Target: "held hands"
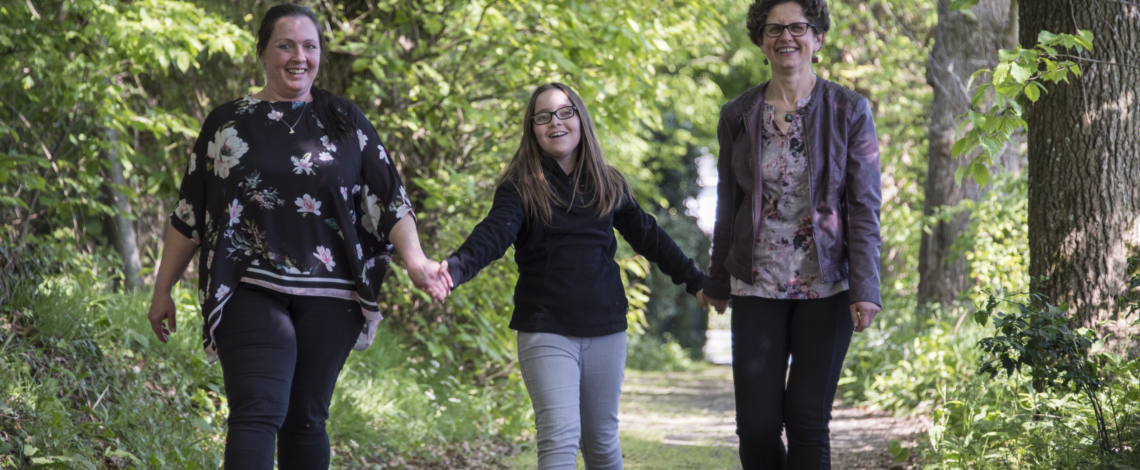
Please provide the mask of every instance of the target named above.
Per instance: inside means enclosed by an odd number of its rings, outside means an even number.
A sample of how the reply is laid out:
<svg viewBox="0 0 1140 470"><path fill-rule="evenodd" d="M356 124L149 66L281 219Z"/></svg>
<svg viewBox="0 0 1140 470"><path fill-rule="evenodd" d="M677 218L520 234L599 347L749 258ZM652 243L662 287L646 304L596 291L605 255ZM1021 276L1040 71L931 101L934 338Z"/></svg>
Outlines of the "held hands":
<svg viewBox="0 0 1140 470"><path fill-rule="evenodd" d="M415 265L409 264L408 271L412 281L415 287L430 294L435 301L442 303L450 293L451 288L450 275L445 278L440 274L440 263L426 258L424 258L421 262Z"/></svg>
<svg viewBox="0 0 1140 470"><path fill-rule="evenodd" d="M881 307L871 302L861 301L850 304L850 310L855 332L862 332L869 326L879 311L880 313Z"/></svg>
<svg viewBox="0 0 1140 470"><path fill-rule="evenodd" d="M722 300L709 297L703 294L703 289L696 293L696 297L700 303L702 309L707 310L710 304L716 309L717 313L723 314L731 305L731 300L729 299Z"/></svg>

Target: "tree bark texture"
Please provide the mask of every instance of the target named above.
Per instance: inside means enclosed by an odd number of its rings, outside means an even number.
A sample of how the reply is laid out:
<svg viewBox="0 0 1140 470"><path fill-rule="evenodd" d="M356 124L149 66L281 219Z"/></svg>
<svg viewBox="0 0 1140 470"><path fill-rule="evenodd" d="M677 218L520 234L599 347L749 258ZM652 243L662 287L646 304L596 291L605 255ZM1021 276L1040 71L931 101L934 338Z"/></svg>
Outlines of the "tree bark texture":
<svg viewBox="0 0 1140 470"><path fill-rule="evenodd" d="M1022 0L1020 42L1026 48L1036 45L1039 31L1075 34L1077 29L1091 30L1095 37L1093 50L1081 54L1082 77L1050 86L1039 102L1028 108L1028 237L1033 291L1046 296L1054 304L1067 303L1075 322L1091 327L1116 316L1116 298L1126 292L1127 259L1140 245L1140 96L1140 62L1134 52L1140 49L1140 7L1136 3L1113 0Z"/></svg>
<svg viewBox="0 0 1140 470"><path fill-rule="evenodd" d="M1017 43L1017 0L983 0L971 9L971 14L949 9L950 0L939 0L935 41L927 66L927 80L934 92L930 110L928 172L925 184L924 215L930 216L939 208L953 207L965 199L977 200L983 191L974 181L964 179L961 186L955 184L953 176L957 168L968 163L972 155L954 158L951 151L960 121L958 117L969 109L972 92L966 89L970 76L977 70L997 66L999 49L1012 49ZM919 273L918 302L920 306L933 302L944 304L952 302L969 286L969 268L963 255L952 252L951 247L960 234L970 227L969 213L961 212L948 222L940 222L923 232L919 255ZM1017 140L1006 145L996 162L1007 171L1020 171L1021 165Z"/></svg>

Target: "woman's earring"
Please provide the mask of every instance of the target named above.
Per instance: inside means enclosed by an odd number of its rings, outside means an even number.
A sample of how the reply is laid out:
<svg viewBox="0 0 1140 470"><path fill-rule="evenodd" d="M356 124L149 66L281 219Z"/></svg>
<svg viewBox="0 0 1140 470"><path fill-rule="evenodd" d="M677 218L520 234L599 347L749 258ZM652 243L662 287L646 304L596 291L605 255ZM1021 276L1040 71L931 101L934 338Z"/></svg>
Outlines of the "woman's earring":
<svg viewBox="0 0 1140 470"><path fill-rule="evenodd" d="M812 59L812 63L814 64L818 64L820 61L818 56L813 56Z"/></svg>

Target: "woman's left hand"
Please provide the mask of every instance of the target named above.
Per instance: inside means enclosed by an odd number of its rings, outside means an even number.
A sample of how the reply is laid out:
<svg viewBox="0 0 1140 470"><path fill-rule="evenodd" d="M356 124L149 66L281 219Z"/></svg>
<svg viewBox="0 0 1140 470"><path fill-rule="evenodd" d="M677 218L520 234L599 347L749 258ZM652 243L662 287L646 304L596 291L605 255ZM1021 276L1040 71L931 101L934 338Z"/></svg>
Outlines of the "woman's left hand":
<svg viewBox="0 0 1140 470"><path fill-rule="evenodd" d="M869 326L879 311L880 313L881 307L871 302L861 301L850 304L850 310L855 332L862 332Z"/></svg>

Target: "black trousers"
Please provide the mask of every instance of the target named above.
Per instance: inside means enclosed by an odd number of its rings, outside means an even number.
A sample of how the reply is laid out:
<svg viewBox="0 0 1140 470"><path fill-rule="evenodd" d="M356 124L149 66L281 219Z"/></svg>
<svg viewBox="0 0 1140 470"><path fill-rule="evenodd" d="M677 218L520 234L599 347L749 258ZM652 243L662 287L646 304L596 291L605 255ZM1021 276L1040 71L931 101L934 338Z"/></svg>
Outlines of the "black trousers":
<svg viewBox="0 0 1140 470"><path fill-rule="evenodd" d="M844 292L827 298L804 300L783 300L733 296L732 301L733 372L737 414L737 432L740 440L739 455L744 470L766 469L817 470L830 468L829 423L838 380L853 331L849 308L848 293ZM786 430L788 445L786 449L781 438L781 430Z"/></svg>
<svg viewBox="0 0 1140 470"><path fill-rule="evenodd" d="M325 297L294 296L242 283L226 304L222 321L214 331L230 410L223 468L235 470L273 470L275 439L277 444L279 469L328 469L331 448L324 428L336 379L365 323L358 302Z"/></svg>

